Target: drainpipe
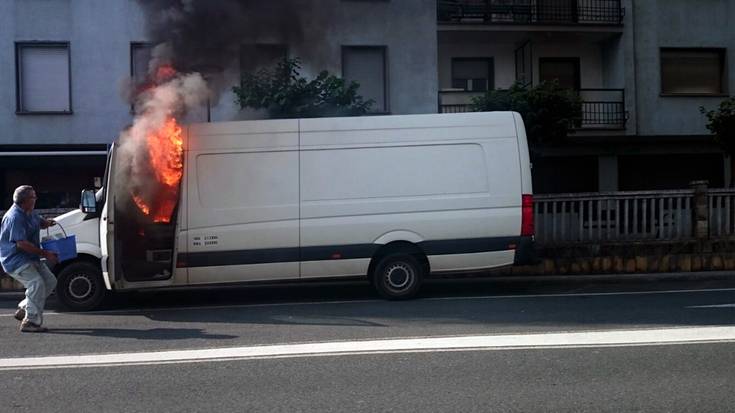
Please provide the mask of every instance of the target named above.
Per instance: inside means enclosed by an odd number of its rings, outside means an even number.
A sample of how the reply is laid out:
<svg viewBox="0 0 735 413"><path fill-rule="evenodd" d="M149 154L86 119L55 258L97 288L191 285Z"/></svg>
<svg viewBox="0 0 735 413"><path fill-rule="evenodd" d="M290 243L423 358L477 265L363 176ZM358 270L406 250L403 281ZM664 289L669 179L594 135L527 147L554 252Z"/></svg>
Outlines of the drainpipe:
<svg viewBox="0 0 735 413"><path fill-rule="evenodd" d="M638 97L639 93L637 85L638 66L637 51L636 26L635 19L635 11L634 0L630 0L630 5L631 9L630 13L631 25L631 31L633 46L633 85L634 95L632 93L633 99L635 119L634 126L634 135L639 135L639 128Z"/></svg>

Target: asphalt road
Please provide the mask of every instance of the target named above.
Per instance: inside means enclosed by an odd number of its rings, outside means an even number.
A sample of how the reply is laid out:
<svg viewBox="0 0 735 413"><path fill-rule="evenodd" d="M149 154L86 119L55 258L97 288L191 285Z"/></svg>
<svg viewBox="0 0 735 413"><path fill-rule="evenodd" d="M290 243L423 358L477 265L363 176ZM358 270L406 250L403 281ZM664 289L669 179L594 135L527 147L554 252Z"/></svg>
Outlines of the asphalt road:
<svg viewBox="0 0 735 413"><path fill-rule="evenodd" d="M686 277L621 277L442 280L429 283L419 299L403 303L378 300L364 283L290 285L143 293L120 296L100 312L77 314L55 312L53 298L46 318L49 334L20 334L11 313L20 295L0 293L0 402L11 411L368 411L732 411L735 401L735 276L722 275L705 279ZM335 345L351 346L349 350L300 350L284 354L299 346ZM480 338L482 344L451 348L442 340L459 342L470 337ZM39 360L40 368L27 370L12 363ZM224 352L237 350L237 357L201 354L208 351ZM43 356L60 356L60 365L51 365ZM168 365L159 361L172 354L180 358ZM387 351L374 351L374 344L389 343ZM512 337L516 344L498 344L503 337ZM254 350L266 352L257 357L243 356ZM83 366L85 358L102 365ZM554 345L559 336L569 342Z"/></svg>

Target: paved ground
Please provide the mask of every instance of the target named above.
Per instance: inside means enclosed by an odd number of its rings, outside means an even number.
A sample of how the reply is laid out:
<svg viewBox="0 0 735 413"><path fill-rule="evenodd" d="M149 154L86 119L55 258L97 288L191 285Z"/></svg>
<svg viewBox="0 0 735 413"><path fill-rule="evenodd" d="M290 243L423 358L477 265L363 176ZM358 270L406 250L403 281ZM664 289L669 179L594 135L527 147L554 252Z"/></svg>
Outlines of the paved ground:
<svg viewBox="0 0 735 413"><path fill-rule="evenodd" d="M442 280L429 284L419 299L406 302L389 302L376 299L366 283L318 284L144 293L118 297L101 312L78 314L49 312L45 318L51 333L40 335L19 334L11 314L19 294L0 294L0 359L1 400L10 402L13 411L154 411L203 411L217 407L229 411L728 411L735 405L735 278L724 275L692 281L689 277L623 277ZM23 370L11 366L38 356L58 356L72 367ZM299 351L286 357L270 351L292 351L294 342L316 346L342 344L353 349L340 354ZM359 349L369 340L415 338L388 351ZM458 342L477 336L483 344L453 352L436 341ZM238 356L227 361L208 355L194 364L190 359L203 351L234 351ZM88 355L91 361L113 356L125 361L94 367L79 367L78 360ZM513 346L497 344L508 334L516 338ZM177 349L177 364L159 364L173 353ZM265 358L244 357L254 350L268 353ZM140 361L145 352L155 352L152 361ZM562 346L552 344L559 336L569 340Z"/></svg>

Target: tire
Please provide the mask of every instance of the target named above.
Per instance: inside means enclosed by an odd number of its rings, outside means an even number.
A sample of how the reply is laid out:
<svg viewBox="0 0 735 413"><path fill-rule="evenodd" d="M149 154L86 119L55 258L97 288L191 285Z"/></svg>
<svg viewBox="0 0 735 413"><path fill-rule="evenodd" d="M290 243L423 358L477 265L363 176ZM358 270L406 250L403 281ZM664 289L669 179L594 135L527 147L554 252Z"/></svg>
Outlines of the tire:
<svg viewBox="0 0 735 413"><path fill-rule="evenodd" d="M63 308L72 311L89 311L99 306L105 298L106 290L100 268L91 263L82 261L78 261L70 264L62 269L57 277L56 294Z"/></svg>
<svg viewBox="0 0 735 413"><path fill-rule="evenodd" d="M393 300L402 300L411 298L417 294L421 286L423 279L425 270L423 265L413 256L405 253L394 253L381 258L370 277L375 288L380 296L386 299Z"/></svg>

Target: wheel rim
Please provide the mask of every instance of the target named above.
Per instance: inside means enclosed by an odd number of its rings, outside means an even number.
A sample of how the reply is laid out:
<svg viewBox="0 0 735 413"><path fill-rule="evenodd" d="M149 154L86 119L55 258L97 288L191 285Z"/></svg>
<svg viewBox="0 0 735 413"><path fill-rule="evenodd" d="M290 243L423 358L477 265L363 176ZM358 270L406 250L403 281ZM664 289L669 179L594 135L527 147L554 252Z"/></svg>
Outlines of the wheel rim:
<svg viewBox="0 0 735 413"><path fill-rule="evenodd" d="M394 263L387 268L384 273L385 284L388 289L395 292L399 292L403 291L412 284L415 277L415 272L411 265L401 262Z"/></svg>
<svg viewBox="0 0 735 413"><path fill-rule="evenodd" d="M90 297L94 294L95 288L94 283L90 277L84 274L78 274L71 277L68 285L67 290L71 298L72 298L76 301L84 301Z"/></svg>

